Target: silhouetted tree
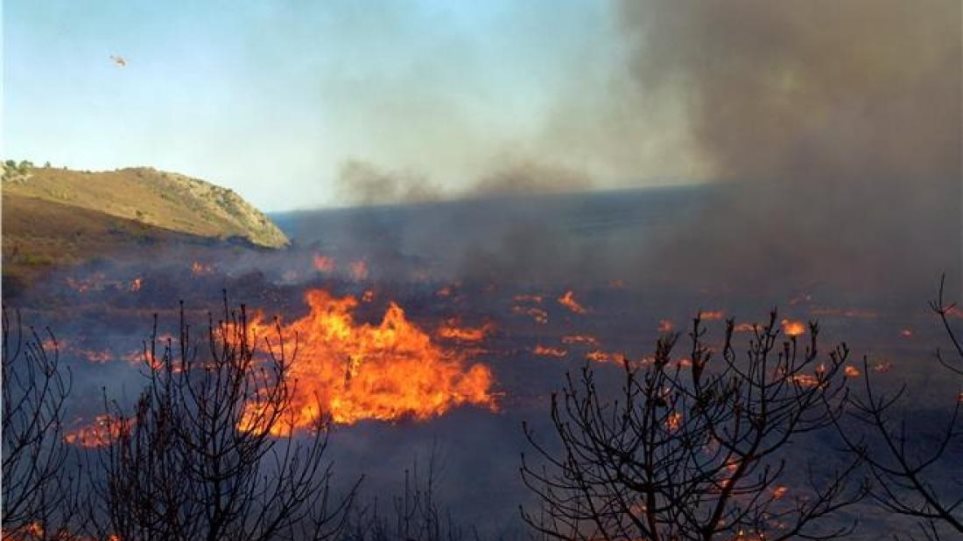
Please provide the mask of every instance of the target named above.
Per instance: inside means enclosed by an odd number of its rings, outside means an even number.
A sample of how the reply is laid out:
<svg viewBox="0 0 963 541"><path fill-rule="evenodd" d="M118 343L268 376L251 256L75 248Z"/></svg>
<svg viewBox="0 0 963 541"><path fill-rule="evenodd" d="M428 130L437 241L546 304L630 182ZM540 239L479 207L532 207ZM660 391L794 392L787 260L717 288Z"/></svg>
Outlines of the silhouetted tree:
<svg viewBox="0 0 963 541"><path fill-rule="evenodd" d="M52 333L47 329L45 339L32 328L25 333L18 312L12 329L7 310L3 309L2 317L2 526L4 534L21 539L46 539L56 537L69 518L66 508L77 478L76 471L67 467L69 451L63 440L64 405L71 388L71 374L60 363L59 349Z"/></svg>
<svg viewBox="0 0 963 541"><path fill-rule="evenodd" d="M823 456L818 463L803 463L793 449L804 434L831 428L845 394L843 367L849 352L843 344L823 358L817 350L818 325L809 323L809 341L804 347L795 335L783 340L774 311L767 324L755 327L745 358L737 357L733 344L734 321L728 321L720 361L715 361L698 317L690 334L692 346L688 360L672 361L671 354L678 335L663 336L658 342L654 358L625 363L619 391L614 393L598 385L595 371L588 365L574 378L570 373L561 394L553 394L551 409L556 445L541 442L526 424L525 433L545 465L533 465L522 456L521 476L541 504L535 512L522 509L523 519L543 536L561 539L623 539L670 540L830 538L847 534L854 525L828 527L821 519L865 496L863 486L849 482L859 458L832 467Z"/></svg>
<svg viewBox="0 0 963 541"><path fill-rule="evenodd" d="M259 355L253 346L258 339L249 330L245 308L230 312L225 299L223 320L216 323L211 319L208 335L195 346L181 307L180 334L176 341L170 339L158 350L156 317L152 339L144 346L148 383L132 414L126 415L118 405L109 406L109 444L98 456L106 476L95 484L95 508L91 511L92 533L101 538L116 536L125 541L145 539L201 540L329 539L339 535L358 484L352 486L344 497L336 498L329 484L332 477L331 464L325 462L328 428L325 418L319 417L310 434L296 434L288 407L295 383L288 376L289 362L279 330L277 343L269 344L270 355Z"/></svg>
<svg viewBox="0 0 963 541"><path fill-rule="evenodd" d="M963 425L960 414L963 392L957 390L958 395L947 399L952 405L945 410L942 422L907 421L908 405L905 399L906 385L889 395L878 389L868 362L864 358L863 393L849 396L851 405L849 418L857 423L838 423L839 433L850 449L865 461L874 482L871 493L872 499L888 512L919 519L919 534L925 539L940 539L950 532L957 536L963 535ZM943 277L937 299L929 304L940 320L952 347L951 357L937 348L936 357L943 368L955 376L963 376L963 347L949 318L956 305L945 302Z"/></svg>
<svg viewBox="0 0 963 541"><path fill-rule="evenodd" d="M416 459L411 469L404 469L402 493L391 498L387 514L381 510L382 499L375 497L365 506L357 506L352 510L348 525L342 537L343 541L457 541L465 538L468 529L457 524L453 519L449 510L441 507L437 499L437 487L439 468L437 451L433 448L427 464L427 472L421 471ZM477 532L472 529L471 533L477 538Z"/></svg>

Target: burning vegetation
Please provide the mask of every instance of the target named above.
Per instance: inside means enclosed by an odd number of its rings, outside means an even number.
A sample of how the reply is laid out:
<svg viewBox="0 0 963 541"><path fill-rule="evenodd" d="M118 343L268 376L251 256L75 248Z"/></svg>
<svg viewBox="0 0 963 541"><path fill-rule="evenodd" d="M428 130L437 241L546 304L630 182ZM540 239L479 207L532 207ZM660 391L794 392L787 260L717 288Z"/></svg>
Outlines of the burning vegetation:
<svg viewBox="0 0 963 541"><path fill-rule="evenodd" d="M572 290L568 290L561 296L557 299L558 303L574 314L584 314L588 311L575 299L575 295Z"/></svg>
<svg viewBox="0 0 963 541"><path fill-rule="evenodd" d="M290 403L291 427L295 429L313 427L321 414L329 415L336 424L351 424L366 419L392 421L408 418L422 420L441 415L453 407L471 405L494 409L496 404L492 389L494 378L489 368L481 363L470 364L462 352L436 343L430 335L408 320L403 309L392 301L378 324L355 322L353 314L359 301L353 296L337 297L322 289L306 292L305 299L311 311L303 318L280 324L281 339L288 344L296 344L297 350L289 368L290 374L298 383L293 389ZM454 327L448 322L439 333L447 338L472 341L483 340L487 328L469 329ZM256 336L271 336L272 325L261 318L254 319L249 326ZM266 348L268 341L259 341Z"/></svg>

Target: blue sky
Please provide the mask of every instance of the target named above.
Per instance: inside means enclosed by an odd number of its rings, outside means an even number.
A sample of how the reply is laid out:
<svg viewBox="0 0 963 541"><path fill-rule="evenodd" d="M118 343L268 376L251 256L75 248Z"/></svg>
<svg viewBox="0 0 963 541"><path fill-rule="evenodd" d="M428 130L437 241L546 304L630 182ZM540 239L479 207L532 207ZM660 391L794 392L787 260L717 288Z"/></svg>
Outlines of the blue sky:
<svg viewBox="0 0 963 541"><path fill-rule="evenodd" d="M623 71L628 45L609 3L588 1L378 2L268 0L247 2L7 0L3 8L3 155L93 170L140 165L181 172L231 187L263 209L277 210L339 204L335 180L345 160L362 160L385 170L418 174L454 193L505 161L532 161L584 172L600 187L612 187L693 173L677 166L684 136L671 134L672 119L641 118L612 106L634 90ZM665 145L646 144L648 131L657 131ZM115 66L110 55L124 56L127 67Z"/></svg>

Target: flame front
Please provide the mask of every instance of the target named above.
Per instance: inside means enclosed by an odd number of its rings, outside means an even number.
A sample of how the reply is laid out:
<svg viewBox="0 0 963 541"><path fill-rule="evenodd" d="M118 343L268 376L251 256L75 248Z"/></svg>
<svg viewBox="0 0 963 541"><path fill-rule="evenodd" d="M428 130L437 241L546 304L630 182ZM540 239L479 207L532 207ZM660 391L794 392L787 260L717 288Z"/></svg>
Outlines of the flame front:
<svg viewBox="0 0 963 541"><path fill-rule="evenodd" d="M806 326L804 322L786 319L781 320L782 329L786 336L791 337L802 336L806 331Z"/></svg>
<svg viewBox="0 0 963 541"><path fill-rule="evenodd" d="M410 418L422 420L441 415L453 407L468 403L495 409L495 402L491 389L494 380L490 369L482 364L467 365L465 355L456 350L444 348L433 342L429 335L407 319L402 308L391 302L380 324L356 323L352 315L359 302L352 296L337 298L324 290L316 289L305 294L311 312L303 318L282 326L282 335L288 344L297 336L298 352L290 367L289 375L294 384L290 411L294 429L313 427L320 412L328 414L335 423L350 424L366 419L387 420ZM271 325L257 319L250 326L258 336L271 336ZM290 430L286 423L277 432Z"/></svg>
<svg viewBox="0 0 963 541"><path fill-rule="evenodd" d="M445 339L466 342L478 342L483 341L494 328L490 322L478 327L474 327L460 326L458 318L448 318L437 330L437 336Z"/></svg>
<svg viewBox="0 0 963 541"><path fill-rule="evenodd" d="M557 299L558 303L565 307L570 311L576 314L584 314L588 311L575 299L574 291L569 290Z"/></svg>
<svg viewBox="0 0 963 541"><path fill-rule="evenodd" d="M122 436L130 433L133 421L128 419L122 419L106 414L102 414L95 417L94 421L79 426L65 433L64 440L67 444L91 448L105 447Z"/></svg>

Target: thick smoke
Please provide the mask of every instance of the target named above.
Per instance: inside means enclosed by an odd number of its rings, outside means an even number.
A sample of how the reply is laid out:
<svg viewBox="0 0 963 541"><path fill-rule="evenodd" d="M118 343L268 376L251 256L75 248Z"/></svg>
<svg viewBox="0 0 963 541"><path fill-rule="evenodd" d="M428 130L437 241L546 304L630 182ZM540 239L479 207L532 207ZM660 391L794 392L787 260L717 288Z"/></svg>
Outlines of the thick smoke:
<svg viewBox="0 0 963 541"><path fill-rule="evenodd" d="M910 3L894 0L811 1L807 2L657 0L615 2L613 14L624 54L621 72L607 73L606 85L572 84L572 92L555 94L557 105L528 143L511 152L486 152L462 178L448 178L354 161L342 167L339 183L343 204L376 204L555 193L621 185L643 185L655 178L675 178L684 170L689 181L708 180L713 187L698 194L709 201L701 213L669 221L652 219L649 205L625 219L662 223L657 232L648 229L632 250L623 243L572 245L571 233L582 226L546 227L557 215L539 215L531 205L500 206L478 211L478 227L465 225L474 214L459 206L454 218L477 234L464 236L446 254L460 253L470 275L556 277L575 284L590 280L597 274L619 274L633 282L649 283L644 278L741 291L749 288L776 300L782 292L826 284L838 291L878 292L897 287L904 298L928 296L940 271L959 276L961 233L961 9L958 2L938 0ZM437 217L429 230L412 232L391 225L384 237L392 249L438 245L438 235L459 229ZM573 60L572 81L581 80L586 65ZM613 217L592 217L598 223L617 223Z"/></svg>
<svg viewBox="0 0 963 541"><path fill-rule="evenodd" d="M432 202L442 198L442 190L430 182L426 176L408 171L396 172L383 170L368 162L355 159L342 164L337 179L337 190L342 201L355 205L380 205L398 203Z"/></svg>
<svg viewBox="0 0 963 541"><path fill-rule="evenodd" d="M365 206L404 203L425 203L456 199L480 199L492 197L521 196L586 191L593 187L593 180L586 173L559 165L528 160L510 159L494 164L491 170L480 175L465 187L447 191L423 174L409 171L390 171L369 162L353 159L342 164L337 179L337 187L340 200L348 204Z"/></svg>
<svg viewBox="0 0 963 541"><path fill-rule="evenodd" d="M760 284L792 278L837 281L846 286L915 283L960 265L961 102L961 6L956 0L913 2L874 0L772 2L764 0L698 1L623 2L621 12L624 30L637 46L630 67L642 93L669 90L688 103L689 131L715 179L738 181L692 228L668 239L663 260L677 274L686 270L697 276Z"/></svg>

